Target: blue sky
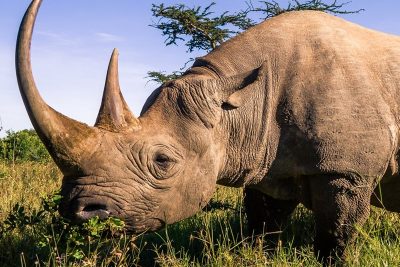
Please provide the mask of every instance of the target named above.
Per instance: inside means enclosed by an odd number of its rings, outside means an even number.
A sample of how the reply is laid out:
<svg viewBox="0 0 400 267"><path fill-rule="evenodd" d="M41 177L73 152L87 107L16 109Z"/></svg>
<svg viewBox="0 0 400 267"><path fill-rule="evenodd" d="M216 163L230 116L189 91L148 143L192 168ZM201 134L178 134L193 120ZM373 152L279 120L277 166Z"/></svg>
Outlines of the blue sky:
<svg viewBox="0 0 400 267"><path fill-rule="evenodd" d="M66 115L91 125L95 122L101 99L108 61L113 48L117 47L120 52L120 73L121 87L126 100L135 114L139 113L146 98L158 85L145 79L147 71L154 70L172 71L180 68L188 58L202 55L205 52L198 52L191 55L186 54L186 47L164 46L164 39L158 30L148 26L155 20L151 15L151 3L162 3L169 4L183 3L191 7L197 5L207 6L211 1L167 1L99 0L93 1L83 0L54 1L44 0L36 24L32 46L32 64L36 82L45 100L53 107ZM30 0L0 0L0 119L3 127L0 136L4 136L6 129L18 130L32 127L22 102L18 89L15 75L14 62L15 42L20 21ZM344 18L367 27L393 34L400 35L400 1L390 0L371 1L353 0L346 9L365 8L363 13L351 15L343 15ZM247 8L244 0L232 0L230 1L216 1L215 12L227 11L236 11ZM287 1L278 1L285 6ZM256 5L258 1L252 1Z"/></svg>

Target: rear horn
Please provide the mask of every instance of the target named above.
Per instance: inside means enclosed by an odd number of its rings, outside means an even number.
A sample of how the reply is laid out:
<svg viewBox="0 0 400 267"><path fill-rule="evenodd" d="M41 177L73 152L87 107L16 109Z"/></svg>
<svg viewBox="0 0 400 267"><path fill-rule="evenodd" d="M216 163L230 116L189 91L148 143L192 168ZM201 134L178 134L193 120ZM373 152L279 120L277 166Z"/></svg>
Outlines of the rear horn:
<svg viewBox="0 0 400 267"><path fill-rule="evenodd" d="M99 112L95 125L96 127L105 129L111 131L116 132L120 132L125 130L134 129L138 129L140 126L138 119L133 115L124 99L122 94L120 90L118 70L118 50L114 48L110 61L108 69L107 75L101 106Z"/></svg>

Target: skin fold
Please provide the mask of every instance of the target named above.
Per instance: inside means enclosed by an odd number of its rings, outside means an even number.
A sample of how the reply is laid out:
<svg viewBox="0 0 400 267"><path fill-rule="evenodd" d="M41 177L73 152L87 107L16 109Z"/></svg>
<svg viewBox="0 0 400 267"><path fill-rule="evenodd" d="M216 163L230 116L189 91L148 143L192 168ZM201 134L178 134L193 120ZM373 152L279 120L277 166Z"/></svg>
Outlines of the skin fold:
<svg viewBox="0 0 400 267"><path fill-rule="evenodd" d="M104 218L115 216L124 220L130 232L152 231L195 214L209 201L217 184L245 188L245 203L250 232L257 234L279 231L299 202L314 211L316 220L315 254L325 262L333 253L345 258L345 248L355 237L355 225L362 225L369 216L370 203L394 211L400 211L400 178L398 172L399 97L400 85L400 38L370 30L322 12L300 11L285 13L255 26L226 42L207 55L196 60L193 65L182 77L162 85L149 96L138 119L132 114L120 91L118 79L118 51L114 50L109 67L99 114L94 126L89 126L69 118L54 110L43 101L33 79L30 62L30 44L35 20L41 1L34 0L22 21L17 43L16 68L20 91L33 126L63 174L61 214L79 222L97 216Z"/></svg>

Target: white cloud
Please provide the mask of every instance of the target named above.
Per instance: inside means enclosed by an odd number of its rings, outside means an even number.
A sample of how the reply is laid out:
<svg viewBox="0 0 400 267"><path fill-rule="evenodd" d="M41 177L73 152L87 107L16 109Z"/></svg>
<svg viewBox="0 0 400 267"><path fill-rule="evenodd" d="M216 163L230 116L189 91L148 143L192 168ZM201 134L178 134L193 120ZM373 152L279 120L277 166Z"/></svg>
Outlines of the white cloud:
<svg viewBox="0 0 400 267"><path fill-rule="evenodd" d="M66 46L75 46L79 44L80 42L81 41L77 38L74 38L63 33L57 33L46 31L38 31L34 34L43 37L47 39L46 42L50 41L57 45Z"/></svg>
<svg viewBox="0 0 400 267"><path fill-rule="evenodd" d="M107 33L101 32L97 33L95 35L99 41L104 42L119 42L123 41L123 38L119 36Z"/></svg>

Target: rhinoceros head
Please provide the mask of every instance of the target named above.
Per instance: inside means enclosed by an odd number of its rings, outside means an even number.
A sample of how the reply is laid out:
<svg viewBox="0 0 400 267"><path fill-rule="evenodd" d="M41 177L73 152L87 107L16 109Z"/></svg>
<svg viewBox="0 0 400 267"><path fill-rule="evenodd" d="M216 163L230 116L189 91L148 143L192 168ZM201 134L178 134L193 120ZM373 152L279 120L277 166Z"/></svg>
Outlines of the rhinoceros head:
<svg viewBox="0 0 400 267"><path fill-rule="evenodd" d="M190 216L203 207L210 198L214 190L220 165L217 146L210 130L213 114L211 105L196 103L194 96L188 91L189 87L198 86L197 95L207 98L201 88L203 83L183 81L170 82L156 90L147 101L140 117L136 118L129 109L121 94L118 81L117 50L114 51L110 61L101 107L94 127L78 122L59 113L46 104L38 92L32 74L30 60L30 44L35 20L41 1L34 0L27 11L21 24L17 45L16 60L16 68L20 91L32 123L41 139L64 175L62 189L63 200L60 211L65 216L77 221L83 221L95 216L103 218L114 216L124 219L128 229L135 232L158 229L166 223L171 223ZM202 112L193 110L200 108Z"/></svg>
<svg viewBox="0 0 400 267"><path fill-rule="evenodd" d="M101 107L95 125L92 127L69 118L59 113L46 104L40 95L34 81L30 61L30 45L35 19L42 0L33 0L25 15L21 24L17 43L16 64L17 75L20 91L33 126L52 157L64 175L62 189L63 200L60 209L61 214L76 221L84 221L96 215L103 219L113 215L126 221L127 229L136 232L158 229L167 223L171 223L190 216L202 208L210 199L216 184L228 159L225 143L230 141L221 137L220 132L224 127L213 127L223 118L223 110L235 108L241 105L240 89L246 88L261 76L259 70L229 78L211 79L206 75L187 75L177 80L165 84L154 91L145 104L140 117L136 118L129 109L121 94L118 79L118 52L114 50L109 65Z"/></svg>
<svg viewBox="0 0 400 267"><path fill-rule="evenodd" d="M80 222L94 216L104 217L115 216L123 219L129 229L138 232L158 229L166 223L171 223L190 216L203 207L211 197L215 187L219 166L217 151L213 143L210 131L203 125L197 123L187 116L182 116L182 111L171 104L171 98L178 98L183 89L179 87L163 87L157 90L147 102L151 103L137 120L129 110L123 99L114 76L110 76L114 69L115 51L110 66L101 108L95 126L88 128L88 135L71 141L71 145L64 154L74 160L60 161L60 153L51 149L64 146L65 138L55 145L49 146L49 150L64 174L62 190L63 200L61 207L62 214Z"/></svg>

